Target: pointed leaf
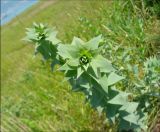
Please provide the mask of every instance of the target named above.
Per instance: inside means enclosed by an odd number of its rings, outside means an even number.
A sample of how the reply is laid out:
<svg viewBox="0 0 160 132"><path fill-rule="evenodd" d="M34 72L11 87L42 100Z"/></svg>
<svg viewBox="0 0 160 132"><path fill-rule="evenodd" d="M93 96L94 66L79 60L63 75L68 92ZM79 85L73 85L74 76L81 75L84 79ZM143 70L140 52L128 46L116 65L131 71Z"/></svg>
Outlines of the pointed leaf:
<svg viewBox="0 0 160 132"><path fill-rule="evenodd" d="M80 46L81 48L81 45L85 42L79 38L75 37L74 37L71 44L72 45Z"/></svg>
<svg viewBox="0 0 160 132"><path fill-rule="evenodd" d="M113 72L108 76L107 84L108 82L108 86L112 85L118 82L123 79L125 78L121 76L120 76Z"/></svg>
<svg viewBox="0 0 160 132"><path fill-rule="evenodd" d="M139 116L136 115L132 113L133 114L126 115L128 116L123 117L123 119L131 123L137 124L138 122Z"/></svg>
<svg viewBox="0 0 160 132"><path fill-rule="evenodd" d="M79 64L79 60L77 59L69 59L68 61L67 59L67 64L70 66L77 67Z"/></svg>
<svg viewBox="0 0 160 132"><path fill-rule="evenodd" d="M78 58L79 54L79 50L76 46L72 45L67 45L69 44L63 45L65 44L59 44L57 50L58 48L58 53L63 59L72 58Z"/></svg>
<svg viewBox="0 0 160 132"><path fill-rule="evenodd" d="M66 62L65 64L60 67L59 69L60 71L64 71L73 70L71 67L70 68Z"/></svg>
<svg viewBox="0 0 160 132"><path fill-rule="evenodd" d="M107 78L108 77L104 76L99 79L99 83L102 87L105 92L108 93L108 89Z"/></svg>
<svg viewBox="0 0 160 132"><path fill-rule="evenodd" d="M79 78L84 71L81 67L78 67L77 72L77 78Z"/></svg>
<svg viewBox="0 0 160 132"><path fill-rule="evenodd" d="M124 110L128 112L128 113L132 113L135 112L138 106L138 103L136 102L129 102L127 103L120 108L120 110Z"/></svg>
<svg viewBox="0 0 160 132"><path fill-rule="evenodd" d="M99 36L95 37L86 43L87 48L90 50L94 50L98 49L99 44L102 39L100 34Z"/></svg>
<svg viewBox="0 0 160 132"><path fill-rule="evenodd" d="M85 84L79 85L84 88L89 89L90 87L89 83Z"/></svg>
<svg viewBox="0 0 160 132"><path fill-rule="evenodd" d="M106 110L106 114L107 118L111 120L113 124L114 122L115 124L115 118L118 112L119 105L118 107L118 105L108 104L107 105Z"/></svg>
<svg viewBox="0 0 160 132"><path fill-rule="evenodd" d="M69 52L68 51L70 47L69 45L60 44L59 46L58 44L58 53L62 58L66 59L67 58L71 58L71 56Z"/></svg>
<svg viewBox="0 0 160 132"><path fill-rule="evenodd" d="M123 92L120 93L113 98L109 101L107 102L111 104L124 105L128 102L128 95L130 94Z"/></svg>
<svg viewBox="0 0 160 132"><path fill-rule="evenodd" d="M96 57L92 59L91 63L90 63L96 75L98 76L98 68L100 68L100 72L104 72L107 73L111 72L115 70L112 66L112 64L106 59L102 56L101 55L97 55Z"/></svg>
<svg viewBox="0 0 160 132"><path fill-rule="evenodd" d="M55 32L51 32L47 38L45 39L47 40L51 42L53 43L51 44L56 44L61 43L59 42L61 41L56 38L57 32L56 30Z"/></svg>

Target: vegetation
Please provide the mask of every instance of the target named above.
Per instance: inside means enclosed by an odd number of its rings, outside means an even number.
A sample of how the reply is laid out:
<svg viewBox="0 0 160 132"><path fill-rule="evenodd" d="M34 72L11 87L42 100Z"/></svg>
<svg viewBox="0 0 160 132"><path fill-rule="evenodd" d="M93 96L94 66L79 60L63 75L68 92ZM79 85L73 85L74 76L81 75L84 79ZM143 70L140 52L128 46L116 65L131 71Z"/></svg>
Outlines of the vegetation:
<svg viewBox="0 0 160 132"><path fill-rule="evenodd" d="M159 35L159 21L155 13L157 12L146 7L143 1L139 2L130 0L131 1L102 1L98 2L94 1L78 1L74 2L58 1L49 6L45 11L38 13L35 18L29 18L21 16L20 23L12 22L2 28L2 102L2 130L15 131L19 131L23 129L25 131L84 131L115 131L118 129L126 129L124 125L124 121L131 122L126 128L133 129L142 129L150 131L156 123L159 107L160 80L159 76L160 71L159 67L160 63L158 54L159 54L158 45ZM60 68L66 71L66 75L70 78L75 77L82 77L83 68L79 68L79 64L84 66L89 63L93 63L92 67L94 71L94 75L88 71L89 77L96 88L101 87L103 93L110 93L105 95L112 95L109 99L107 105L112 105L112 107L102 107L107 104L97 102L101 96L98 91L91 91L94 95L87 98L93 107L97 108L99 112L104 110L114 127L108 127L108 123L104 122L104 115L99 117L97 113L91 109L89 104L83 104L84 96L80 93L73 93L70 89L70 84L66 82L62 83L64 75L58 71L51 72L50 63L52 67L57 63L56 59L61 64L67 63L67 66ZM56 33L49 30L43 25L35 25L33 29L29 30L28 39L37 42L36 51L40 52L45 60L50 59L48 62L32 60L32 47L22 45L19 39L24 36L21 23L24 28L30 26L33 21L47 23L52 26L56 26L56 28L59 32L58 39L55 37ZM73 48L71 46L80 42L81 44L88 41L89 49L84 48L77 59L70 57L70 52L63 52ZM131 111L124 107L129 104L133 106ZM109 113L108 108L115 108L115 113ZM77 73L67 74L70 71L72 67L72 71L77 70L78 74ZM60 39L62 43L72 43L72 45L60 45ZM98 68L103 72L101 75L96 69ZM144 118L141 118L134 115L143 115ZM76 88L83 83L76 83ZM89 91L85 91L86 96L90 94ZM127 98L128 102L121 103ZM71 60L78 59L78 63ZM13 37L16 30L17 36ZM57 56L54 51L59 51ZM119 97L124 97L119 102ZM97 84L95 77L99 79ZM106 79L109 83L106 87ZM75 82L69 82L74 86ZM38 6L44 3L41 1ZM65 62L65 58L70 60ZM107 70L104 66L109 66ZM107 99L102 98L103 102ZM78 37L73 39L74 35ZM111 63L106 61L107 58ZM55 69L60 66L56 65ZM127 116L123 114L127 112ZM123 125L119 124L123 121ZM37 31L36 35L33 34ZM104 74L108 75L103 77ZM113 89L113 84L115 84ZM143 123L143 125L138 123Z"/></svg>

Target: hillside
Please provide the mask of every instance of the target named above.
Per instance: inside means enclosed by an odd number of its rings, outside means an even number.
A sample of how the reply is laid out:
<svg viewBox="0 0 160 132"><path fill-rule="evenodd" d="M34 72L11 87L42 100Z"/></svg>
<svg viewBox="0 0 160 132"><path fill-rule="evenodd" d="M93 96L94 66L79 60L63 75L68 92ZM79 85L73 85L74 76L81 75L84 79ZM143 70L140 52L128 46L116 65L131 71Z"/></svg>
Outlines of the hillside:
<svg viewBox="0 0 160 132"><path fill-rule="evenodd" d="M73 93L70 89L69 83L61 84L61 81L63 77L61 73L52 73L50 68L46 71L47 67L50 67L46 64L42 64L40 57L33 58L33 54L34 50L32 45L26 43L22 40L25 36L25 28L32 26L33 22L40 22L49 24L51 26L56 27L59 32L60 32L59 37L61 38L65 38L65 32L70 29L68 27L75 24L81 14L82 14L87 10L97 9L98 5L88 1L84 2L76 1L77 2L63 0L65 1L52 1L44 2L42 1L35 5L19 16L7 24L2 27L1 34L1 66L2 106L1 112L2 116L2 130L8 130L19 131L22 129L25 131L47 131L54 130L52 131L71 130L75 131L78 130L91 130L95 129L95 124L99 124L96 129L102 129L103 125L100 123L98 115L90 109L89 105L85 104L83 95L79 93ZM91 15L88 11L87 15Z"/></svg>
<svg viewBox="0 0 160 132"><path fill-rule="evenodd" d="M118 61L117 65L120 65L128 70L128 65L123 63L119 58L128 54L130 55L130 64L134 66L135 73L138 64L141 69L146 58L155 55L159 56L159 44L160 22L157 17L148 13L145 9L141 10L139 3L135 5L132 3L114 1L100 1L78 0L74 1L62 0L54 0L52 1L41 1L24 12L8 23L1 27L1 103L1 116L2 114L1 123L2 123L1 128L3 132L17 132L22 131L27 132L31 131L36 132L75 131L108 131L115 132L116 128L105 123L104 116L99 116L97 112L93 110L89 104L85 102L85 98L83 94L79 92L73 92L69 83L67 82L61 83L65 76L60 72L51 70L49 62L43 62L40 55L34 57L34 45L28 43L22 40L25 37L26 27L32 27L33 22L41 23L45 23L49 25L49 27L55 27L58 32L58 38L62 40L65 43L71 43L72 37L77 36L86 41L100 34L103 34L107 41L108 47L111 47L110 51L105 51L112 56L120 56L112 59ZM158 106L153 106L153 113L149 117L149 125L155 122ZM132 73L129 74L130 79L135 81ZM142 76L143 72L138 75L138 76Z"/></svg>

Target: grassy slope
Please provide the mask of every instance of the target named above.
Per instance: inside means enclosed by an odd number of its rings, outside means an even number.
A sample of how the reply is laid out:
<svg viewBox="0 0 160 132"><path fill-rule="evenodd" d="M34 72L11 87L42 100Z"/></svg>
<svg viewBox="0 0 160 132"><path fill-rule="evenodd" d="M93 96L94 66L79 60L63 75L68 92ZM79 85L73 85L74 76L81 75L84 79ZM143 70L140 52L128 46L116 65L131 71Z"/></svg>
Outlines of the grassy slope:
<svg viewBox="0 0 160 132"><path fill-rule="evenodd" d="M74 25L76 21L81 14L86 12L89 17L94 15L94 13L88 12L85 10L92 10L97 8L99 3L90 2L88 1L84 2L76 1L56 1L48 6L47 8L43 9L39 12L34 14L35 9L39 10L44 3L42 1L37 5L30 9L7 24L2 27L1 36L1 52L2 70L1 75L2 79L1 83L2 87L2 130L18 131L22 130L27 131L51 131L72 130L70 131L84 130L103 129L103 126L101 120L99 122L99 117L90 108L88 104L84 105L84 97L79 93L74 93L70 90L70 86L66 83L60 83L64 76L60 73L51 73L50 69L45 67L50 67L46 64L42 64L40 57L36 57L36 59L33 59L33 54L34 50L32 46L26 44L21 40L25 35L25 28L31 26L33 22L40 22L47 23L52 26L56 26L59 32L60 32L59 36L65 40L65 31L68 30L67 25Z"/></svg>
<svg viewBox="0 0 160 132"><path fill-rule="evenodd" d="M3 129L8 129L16 131L22 129L27 131L60 131L64 130L69 131L78 131L83 130L94 131L92 130L98 131L106 129L97 114L92 110L88 104L84 104L84 98L83 94L71 92L69 83L60 83L64 76L58 72L53 73L50 71L49 64L42 64L39 56L34 59L33 54L34 50L32 46L24 43L21 39L25 36L25 28L31 26L33 22L40 22L47 23L51 26L55 26L59 32L58 37L65 42L70 42L74 35L86 40L94 36L100 32L105 36L110 44L122 44L122 49L135 48L138 50L132 50L131 52L133 64L142 63L144 62L139 62L140 58L146 58L146 53L150 52L150 55L156 53L158 41L154 41L148 42L148 38L153 38L152 35L159 36L159 21L153 17L143 20L137 16L141 13L140 10L133 7L131 3L130 7L123 10L125 4L117 3L113 7L111 1L103 2L105 1L74 1L58 0L53 3L49 3L47 8L43 9L46 2L41 1L40 3L27 11L8 24L2 27L2 53L1 51L2 59L2 70L1 74L2 78L2 111L3 115L2 122ZM81 24L77 21L79 16L83 16ZM100 8L101 3L104 8ZM145 15L145 11L141 14ZM107 24L109 28L106 28ZM35 9L40 11L35 11Z"/></svg>

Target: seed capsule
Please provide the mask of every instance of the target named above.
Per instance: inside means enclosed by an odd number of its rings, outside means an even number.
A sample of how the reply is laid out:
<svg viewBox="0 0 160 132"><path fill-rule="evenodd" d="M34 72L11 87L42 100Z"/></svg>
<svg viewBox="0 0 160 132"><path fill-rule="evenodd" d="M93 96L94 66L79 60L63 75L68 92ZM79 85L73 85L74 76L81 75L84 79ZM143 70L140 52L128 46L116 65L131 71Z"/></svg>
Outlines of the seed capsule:
<svg viewBox="0 0 160 132"><path fill-rule="evenodd" d="M80 57L80 63L84 65L87 65L85 64L89 63L89 58L85 55L84 55Z"/></svg>

